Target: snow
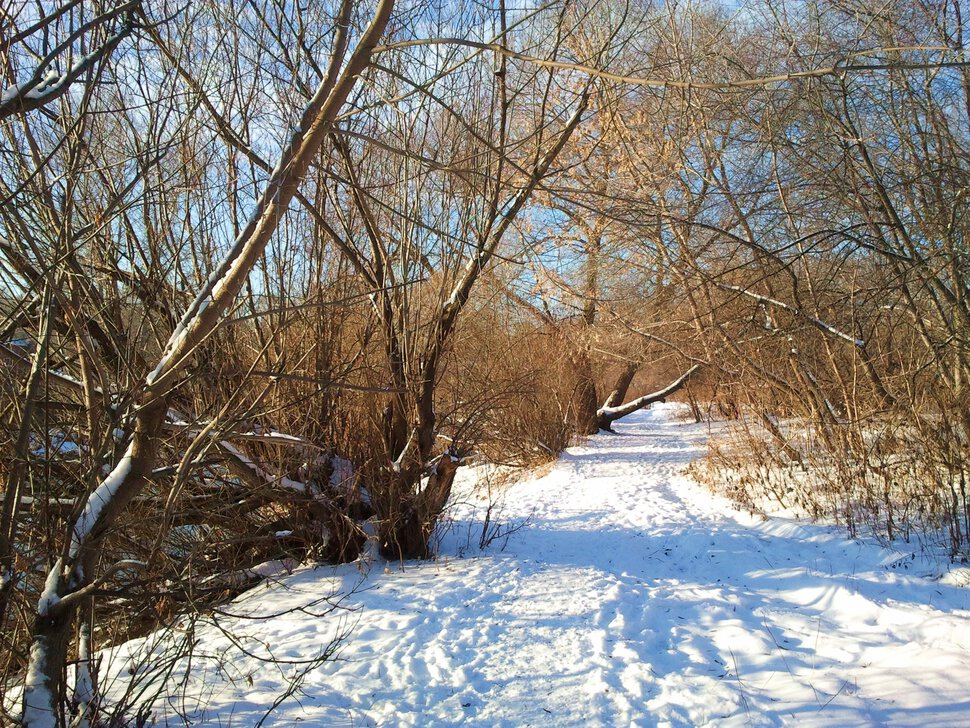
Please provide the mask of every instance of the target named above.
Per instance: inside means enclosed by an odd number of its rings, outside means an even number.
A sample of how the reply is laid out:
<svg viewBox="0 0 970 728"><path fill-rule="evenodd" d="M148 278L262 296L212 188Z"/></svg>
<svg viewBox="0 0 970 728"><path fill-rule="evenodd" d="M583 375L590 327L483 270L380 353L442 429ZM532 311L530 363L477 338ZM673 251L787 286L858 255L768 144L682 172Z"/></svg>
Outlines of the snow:
<svg viewBox="0 0 970 728"><path fill-rule="evenodd" d="M355 470L353 464L348 460L339 456L334 456L329 459L332 469L329 481L330 486L337 489L348 490L352 488L357 480Z"/></svg>
<svg viewBox="0 0 970 728"><path fill-rule="evenodd" d="M131 471L133 451L133 442L127 448L125 453L118 463L91 494L87 498L84 507L73 528L69 555L71 559L75 557L97 521L103 508L110 502L127 478Z"/></svg>
<svg viewBox="0 0 970 728"><path fill-rule="evenodd" d="M747 295L763 304L770 304L788 311L797 316L803 317L816 327L848 342L858 348L865 348L865 341L854 337L823 321L799 309L781 301L750 291L742 287L718 282L718 287ZM765 310L766 320L766 327L771 331L775 328L772 324L771 319Z"/></svg>
<svg viewBox="0 0 970 728"><path fill-rule="evenodd" d="M185 316L182 321L178 324L171 334L164 350L155 368L149 373L145 379L145 386L150 387L155 384L168 369L171 365L174 357L180 350L188 332L186 325Z"/></svg>
<svg viewBox="0 0 970 728"><path fill-rule="evenodd" d="M254 430L248 431L233 431L225 434L230 434L234 438L239 438L251 440L256 440L275 441L293 444L306 444L305 440L299 437L290 434L272 430Z"/></svg>
<svg viewBox="0 0 970 728"><path fill-rule="evenodd" d="M0 105L6 105L11 103L17 98L26 94L32 81L16 85L15 85L1 92L0 93Z"/></svg>
<svg viewBox="0 0 970 728"><path fill-rule="evenodd" d="M21 719L23 723L31 728L56 728L56 719L51 709L53 702L50 689L44 676L47 660L47 649L46 642L36 639L31 646L30 657L24 685L24 707Z"/></svg>
<svg viewBox="0 0 970 728"><path fill-rule="evenodd" d="M268 482L283 488L301 493L306 493L308 489L306 484L291 479L285 476L275 476L265 471L257 465L240 450L227 441L220 441L220 446L225 450L240 460L244 465L248 467L261 478Z"/></svg>
<svg viewBox="0 0 970 728"><path fill-rule="evenodd" d="M58 593L61 581L63 565L62 559L58 558L49 571L45 581L45 586L38 601L37 608L37 616L42 617L47 616L51 608L55 606L60 600Z"/></svg>
<svg viewBox="0 0 970 728"><path fill-rule="evenodd" d="M37 70L31 79L0 92L0 106L5 106L12 103L19 97L26 99L43 101L47 99L53 99L61 91L75 80L103 54L104 50L112 47L123 38L127 31L122 32L110 37L92 52L82 57L63 73L59 73L56 69L52 68L47 70L42 79L38 82L37 77L43 70L43 68Z"/></svg>
<svg viewBox="0 0 970 728"><path fill-rule="evenodd" d="M871 541L852 541L834 527L744 514L682 473L686 465L706 452L707 427L681 422L677 405L656 405L617 423L618 434L601 434L568 451L546 472L507 487L502 508L490 516L512 532L482 552L476 547L487 505L468 472L457 485L451 530L440 542L437 562L376 562L302 569L246 592L225 610L238 616L194 629L200 645L187 692L206 705L170 693L155 705L159 721L183 709L195 726L254 725L301 668L262 662L269 652L283 660L310 659L335 637L350 632L338 656L305 674L299 696L274 709L263 725L362 726L695 726L968 725L970 686L963 677L970 667L970 594L967 570L941 571ZM126 644L112 664L122 684L139 647L158 649L156 638ZM320 595L351 592L336 610L321 616ZM235 650L225 630L233 630L249 655Z"/></svg>
<svg viewBox="0 0 970 728"><path fill-rule="evenodd" d="M31 438L34 443L38 443L30 450L34 455L41 458L48 457L50 454L76 457L80 455L82 450L80 445L72 439L71 435L59 429L49 429L47 435L50 445L50 449L46 448L38 434L32 434Z"/></svg>
<svg viewBox="0 0 970 728"><path fill-rule="evenodd" d="M962 567L955 568L942 575L941 582L949 586L966 587L970 587L970 568Z"/></svg>

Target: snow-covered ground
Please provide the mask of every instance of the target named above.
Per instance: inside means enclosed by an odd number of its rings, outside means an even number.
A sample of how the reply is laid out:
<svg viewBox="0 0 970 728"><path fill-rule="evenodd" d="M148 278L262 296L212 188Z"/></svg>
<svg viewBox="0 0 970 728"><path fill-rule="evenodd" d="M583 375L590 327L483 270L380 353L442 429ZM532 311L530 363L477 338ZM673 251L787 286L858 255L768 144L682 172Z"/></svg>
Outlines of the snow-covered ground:
<svg viewBox="0 0 970 728"><path fill-rule="evenodd" d="M307 568L243 595L226 609L257 616L280 613L360 583L338 611L320 617L318 607L263 620L221 620L247 652L297 660L316 654L336 633L351 627L338 657L307 674L300 695L273 710L263 725L356 726L909 725L970 726L970 589L957 586L961 572L934 579L932 567L871 543L850 541L833 528L748 516L681 474L686 465L706 451L707 428L678 421L676 406L662 406L617 422L618 435L600 435L569 451L545 475L509 486L501 519L514 524L529 519L520 529L479 552L476 520L485 506L470 496L455 511L455 528L442 542L437 562ZM237 651L222 632L200 626L200 650L213 658L198 661L190 691L203 695L207 708L180 697L176 707L198 725L254 726L299 665L270 666Z"/></svg>

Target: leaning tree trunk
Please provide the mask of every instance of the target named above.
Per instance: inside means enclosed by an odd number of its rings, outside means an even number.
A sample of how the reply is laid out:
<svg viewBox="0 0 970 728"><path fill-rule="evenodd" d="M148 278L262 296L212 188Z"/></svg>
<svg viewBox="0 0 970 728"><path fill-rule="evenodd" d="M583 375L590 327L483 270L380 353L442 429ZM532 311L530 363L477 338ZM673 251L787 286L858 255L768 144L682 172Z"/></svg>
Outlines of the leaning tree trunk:
<svg viewBox="0 0 970 728"><path fill-rule="evenodd" d="M695 364L677 379L666 387L653 393L648 394L622 405L612 407L605 405L596 412L598 429L612 432L612 423L634 412L644 408L655 402L662 401L668 396L675 393L685 385L691 376L701 365Z"/></svg>
<svg viewBox="0 0 970 728"><path fill-rule="evenodd" d="M616 381L612 390L606 400L603 407L608 408L614 408L619 406L625 400L630 386L641 366L640 362L629 362L621 372Z"/></svg>
<svg viewBox="0 0 970 728"><path fill-rule="evenodd" d="M803 470L807 470L802 456L798 449L794 447L789 439L785 437L778 425L774 417L766 411L760 411L760 419L765 428L775 442L790 460L799 464Z"/></svg>

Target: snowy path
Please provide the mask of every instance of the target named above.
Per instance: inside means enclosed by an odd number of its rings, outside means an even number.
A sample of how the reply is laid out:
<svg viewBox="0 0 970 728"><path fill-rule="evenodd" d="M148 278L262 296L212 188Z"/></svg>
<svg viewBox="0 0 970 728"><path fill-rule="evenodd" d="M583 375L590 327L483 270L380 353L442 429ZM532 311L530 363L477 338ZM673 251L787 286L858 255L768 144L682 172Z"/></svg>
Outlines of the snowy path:
<svg viewBox="0 0 970 728"><path fill-rule="evenodd" d="M377 726L929 725L970 725L970 591L891 567L895 555L872 544L850 542L831 528L747 517L680 474L686 464L704 453L707 430L668 419L669 407L618 423L619 435L601 435L568 452L545 477L511 486L505 516L533 519L510 538L506 548L428 563L372 571L351 599L357 624L339 659L308 675L299 705L292 700L275 711L266 725ZM280 672L233 658L235 686L207 679L211 703L206 725L250 726L280 688ZM249 627L284 656L299 656L334 631L329 621L298 614ZM243 596L234 608L271 611L319 596L333 570L307 570ZM460 529L441 549L444 556L468 535ZM345 569L335 578L345 586L357 575Z"/></svg>

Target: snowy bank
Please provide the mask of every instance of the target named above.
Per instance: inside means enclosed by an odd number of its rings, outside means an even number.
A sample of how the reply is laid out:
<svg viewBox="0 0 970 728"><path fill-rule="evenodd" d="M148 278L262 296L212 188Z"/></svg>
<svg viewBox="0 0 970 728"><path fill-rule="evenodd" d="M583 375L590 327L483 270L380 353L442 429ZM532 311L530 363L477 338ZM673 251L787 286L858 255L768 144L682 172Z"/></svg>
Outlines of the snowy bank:
<svg viewBox="0 0 970 728"><path fill-rule="evenodd" d="M900 725L970 726L970 593L955 577L937 581L900 564L897 555L870 542L850 541L835 528L747 516L682 474L684 467L706 451L707 428L680 421L675 404L637 414L617 424L618 435L601 434L570 450L545 475L509 486L502 518L523 526L483 552L467 548L485 506L466 490L451 534L442 541L438 562L373 564L367 573L356 566L306 568L260 586L236 600L227 611L266 619L220 619L220 625L249 636L240 641L250 654L241 654L222 631L200 625L198 651L213 658L196 660L187 692L201 697L205 705L177 696L158 702L156 716L178 725L177 713L202 726L254 726L301 665L262 663L269 654L288 660L308 659L349 628L338 657L306 673L299 696L274 709L263 725L353 726ZM324 595L356 588L338 610L299 609Z"/></svg>

